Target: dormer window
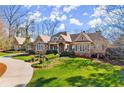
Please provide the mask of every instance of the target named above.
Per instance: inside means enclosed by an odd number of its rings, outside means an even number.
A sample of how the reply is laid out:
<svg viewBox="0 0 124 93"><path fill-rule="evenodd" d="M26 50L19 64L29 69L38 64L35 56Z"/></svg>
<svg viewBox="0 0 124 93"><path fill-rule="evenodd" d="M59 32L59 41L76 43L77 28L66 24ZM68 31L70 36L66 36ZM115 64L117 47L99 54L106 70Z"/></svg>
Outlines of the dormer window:
<svg viewBox="0 0 124 93"><path fill-rule="evenodd" d="M57 39L57 37L54 37L55 42Z"/></svg>

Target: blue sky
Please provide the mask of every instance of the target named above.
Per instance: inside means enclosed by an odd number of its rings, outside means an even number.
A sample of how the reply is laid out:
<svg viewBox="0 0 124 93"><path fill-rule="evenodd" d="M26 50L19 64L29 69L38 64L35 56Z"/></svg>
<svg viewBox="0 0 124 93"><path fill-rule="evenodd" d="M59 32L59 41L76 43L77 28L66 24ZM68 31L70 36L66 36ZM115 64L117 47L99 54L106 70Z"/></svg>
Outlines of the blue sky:
<svg viewBox="0 0 124 93"><path fill-rule="evenodd" d="M56 19L60 21L60 22L57 28L57 31L67 31L71 33L75 33L75 31L81 32L79 31L83 30L82 31L86 30L85 31L92 27L95 27L91 25L94 24L90 21L93 21L95 19L96 21L100 21L101 23L101 18L100 20L96 20L96 16L91 16L95 13L97 6L93 5L93 6L88 5L72 6L52 6L42 5L40 6L24 6L23 10L22 10L23 12L26 8L26 10L30 10L30 11L33 17L34 15L36 19L37 17L38 22L36 22L37 25L38 23L40 27L41 21L39 20L42 20L46 18L50 18L53 22ZM91 24L89 23L91 22Z"/></svg>

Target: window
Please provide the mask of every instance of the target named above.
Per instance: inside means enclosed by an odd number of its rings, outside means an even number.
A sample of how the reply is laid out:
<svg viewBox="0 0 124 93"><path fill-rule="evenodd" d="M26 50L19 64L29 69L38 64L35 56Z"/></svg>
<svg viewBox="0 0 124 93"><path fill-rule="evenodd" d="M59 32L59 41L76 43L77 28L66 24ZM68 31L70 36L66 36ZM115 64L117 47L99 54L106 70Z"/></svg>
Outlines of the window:
<svg viewBox="0 0 124 93"><path fill-rule="evenodd" d="M80 45L77 45L77 51L80 51Z"/></svg>
<svg viewBox="0 0 124 93"><path fill-rule="evenodd" d="M77 45L75 45L75 51L77 51Z"/></svg>
<svg viewBox="0 0 124 93"><path fill-rule="evenodd" d="M87 45L87 51L89 51L89 45Z"/></svg>
<svg viewBox="0 0 124 93"><path fill-rule="evenodd" d="M104 44L103 46L102 44L102 50L106 49L105 48Z"/></svg>
<svg viewBox="0 0 124 93"><path fill-rule="evenodd" d="M84 40L84 37L82 37L82 40Z"/></svg>
<svg viewBox="0 0 124 93"><path fill-rule="evenodd" d="M80 51L82 51L82 45L80 45Z"/></svg>
<svg viewBox="0 0 124 93"><path fill-rule="evenodd" d="M37 50L43 50L43 46L42 43L38 43L36 47L37 47Z"/></svg>
<svg viewBox="0 0 124 93"><path fill-rule="evenodd" d="M81 50L85 51L85 46L83 44L82 48L84 48Z"/></svg>

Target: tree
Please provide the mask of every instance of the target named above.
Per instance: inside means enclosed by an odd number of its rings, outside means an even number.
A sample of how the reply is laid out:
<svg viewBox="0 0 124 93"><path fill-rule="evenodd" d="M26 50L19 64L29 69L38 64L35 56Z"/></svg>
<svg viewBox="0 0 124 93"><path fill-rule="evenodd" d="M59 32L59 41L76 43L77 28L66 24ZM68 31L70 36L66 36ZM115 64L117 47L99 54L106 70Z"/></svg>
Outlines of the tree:
<svg viewBox="0 0 124 93"><path fill-rule="evenodd" d="M114 6L110 5L112 6L107 6L106 11L107 12L105 20L106 24L112 27L114 27L120 29L122 31L124 31L124 6L123 5L121 6L122 5Z"/></svg>
<svg viewBox="0 0 124 93"><path fill-rule="evenodd" d="M8 38L7 34L4 29L5 27L2 21L0 21L0 50L6 50L11 49L11 39Z"/></svg>
<svg viewBox="0 0 124 93"><path fill-rule="evenodd" d="M60 21L57 20L53 21L49 20L51 19L47 19L43 21L42 24L42 34L47 34L45 35L52 36L54 34L57 27L60 22Z"/></svg>
<svg viewBox="0 0 124 93"><path fill-rule="evenodd" d="M19 24L19 20L27 14L27 10L26 12L20 12L20 11L22 7L23 6L17 5L11 5L7 6L1 6L2 8L1 7L2 11L2 14L3 12L2 17L2 18L6 19L7 25L8 25L9 37L10 37L14 36L16 24Z"/></svg>
<svg viewBox="0 0 124 93"><path fill-rule="evenodd" d="M101 6L97 6L95 10L94 8L94 12L92 16L96 17L95 18L94 22L93 24L94 26L94 23L99 23L94 27L98 30L99 29L103 31L104 35L107 36L108 39L113 42L113 41L119 37L120 35L120 34L124 33L124 6L122 5L115 5L103 6L99 5ZM99 22L96 22L96 19L99 19L99 21L97 20Z"/></svg>
<svg viewBox="0 0 124 93"><path fill-rule="evenodd" d="M102 26L105 27L108 31L109 29L109 33L110 39L113 39L112 46L106 50L106 55L108 59L112 61L112 63L122 65L120 64L124 64L124 6L120 6L121 5L117 6L106 6L105 10L106 12L103 17L104 17L104 24L106 24Z"/></svg>

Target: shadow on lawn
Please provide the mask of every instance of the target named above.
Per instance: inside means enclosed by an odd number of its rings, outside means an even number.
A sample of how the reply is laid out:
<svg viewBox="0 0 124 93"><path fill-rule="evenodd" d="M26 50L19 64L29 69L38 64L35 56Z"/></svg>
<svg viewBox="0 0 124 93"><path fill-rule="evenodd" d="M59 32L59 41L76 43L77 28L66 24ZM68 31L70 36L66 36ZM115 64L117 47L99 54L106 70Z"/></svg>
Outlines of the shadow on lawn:
<svg viewBox="0 0 124 93"><path fill-rule="evenodd" d="M105 73L94 73L89 75L89 78L86 78L82 76L79 76L71 77L65 80L72 86L83 87L107 87L114 86L112 87L124 86L124 70L122 71L115 71L115 72L111 74Z"/></svg>
<svg viewBox="0 0 124 93"><path fill-rule="evenodd" d="M29 88L31 86L34 87L32 86L36 87L40 87L45 85L43 84L47 84L56 79L58 78L54 77L52 78L47 79L43 78L40 78L35 81L36 82L30 83L30 84Z"/></svg>

